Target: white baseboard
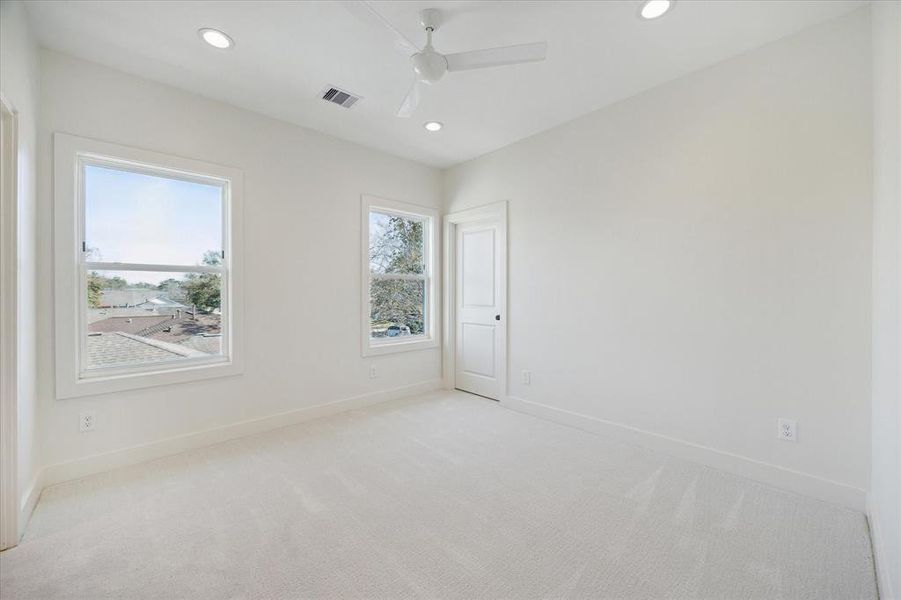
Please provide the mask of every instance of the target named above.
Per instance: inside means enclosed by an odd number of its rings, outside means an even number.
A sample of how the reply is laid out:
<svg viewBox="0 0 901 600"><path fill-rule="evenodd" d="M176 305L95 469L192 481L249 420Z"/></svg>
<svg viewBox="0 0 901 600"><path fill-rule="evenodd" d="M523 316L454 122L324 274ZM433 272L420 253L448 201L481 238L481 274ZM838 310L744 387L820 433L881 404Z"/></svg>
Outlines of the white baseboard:
<svg viewBox="0 0 901 600"><path fill-rule="evenodd" d="M634 444L754 480L778 488L842 506L861 512L866 512L866 492L861 489L742 456L579 413L569 411L515 397L509 396L501 400L502 406L514 410L594 433L623 442Z"/></svg>
<svg viewBox="0 0 901 600"><path fill-rule="evenodd" d="M20 540L24 532L27 524L37 504L44 486L43 481L43 468L36 473L27 489L21 496L18 528L18 532Z"/></svg>
<svg viewBox="0 0 901 600"><path fill-rule="evenodd" d="M892 600L901 598L895 594L892 585L890 570L891 565L886 554L885 547L884 535L878 510L868 496L867 503L867 513L875 565L880 599L885 600Z"/></svg>
<svg viewBox="0 0 901 600"><path fill-rule="evenodd" d="M160 458L238 438L396 399L437 390L442 386L441 380L436 379L289 411L255 419L130 447L46 466L40 473L40 488L114 469Z"/></svg>

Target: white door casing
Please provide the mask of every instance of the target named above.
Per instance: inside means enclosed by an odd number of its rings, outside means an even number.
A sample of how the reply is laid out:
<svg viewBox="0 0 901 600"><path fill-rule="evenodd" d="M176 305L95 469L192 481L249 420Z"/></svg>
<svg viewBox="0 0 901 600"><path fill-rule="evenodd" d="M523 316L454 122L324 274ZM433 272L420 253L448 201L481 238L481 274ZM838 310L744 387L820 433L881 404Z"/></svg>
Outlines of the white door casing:
<svg viewBox="0 0 901 600"><path fill-rule="evenodd" d="M452 345L446 349L453 353L451 387L497 400L503 399L506 392L506 205L501 204L447 216L446 223L448 247L447 274L450 289L448 295L449 328L452 332Z"/></svg>
<svg viewBox="0 0 901 600"><path fill-rule="evenodd" d="M18 544L19 530L18 523L19 517L17 447L18 415L17 354L17 296L18 292L17 209L18 196L17 189L17 115L0 93L0 551Z"/></svg>

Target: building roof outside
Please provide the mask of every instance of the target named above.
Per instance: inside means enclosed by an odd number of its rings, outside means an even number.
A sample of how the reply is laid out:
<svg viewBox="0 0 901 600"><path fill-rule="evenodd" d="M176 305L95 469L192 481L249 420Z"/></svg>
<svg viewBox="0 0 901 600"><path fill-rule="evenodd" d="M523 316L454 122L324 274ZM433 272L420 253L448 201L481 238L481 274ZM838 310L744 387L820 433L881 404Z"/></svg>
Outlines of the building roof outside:
<svg viewBox="0 0 901 600"><path fill-rule="evenodd" d="M134 365L157 362L192 356L207 356L205 353L189 348L148 339L120 332L113 332L88 336L87 344L88 358L88 365L91 368Z"/></svg>
<svg viewBox="0 0 901 600"><path fill-rule="evenodd" d="M158 308L176 308L187 309L191 307L175 301L165 296L156 296L136 305L137 307Z"/></svg>
<svg viewBox="0 0 901 600"><path fill-rule="evenodd" d="M138 364L166 360L180 356L203 356L221 353L221 316L217 314L199 314L195 316L184 312L184 316L164 315L120 316L104 318L88 324L88 362L91 367Z"/></svg>
<svg viewBox="0 0 901 600"><path fill-rule="evenodd" d="M121 332L132 334L136 334L141 331L154 325L173 321L173 316L169 315L146 315L142 316L118 316L105 318L88 324L88 330L90 333Z"/></svg>
<svg viewBox="0 0 901 600"><path fill-rule="evenodd" d="M134 307L138 306L148 308L162 307L183 308L188 308L188 306L171 299L165 293L155 289L147 288L131 288L127 289L106 289L100 291L100 307Z"/></svg>
<svg viewBox="0 0 901 600"><path fill-rule="evenodd" d="M202 336L209 337L217 337L221 335L221 316L214 314L198 314L195 318L190 315L168 322L164 322L144 330L140 334L156 339L173 343L184 343L189 339Z"/></svg>

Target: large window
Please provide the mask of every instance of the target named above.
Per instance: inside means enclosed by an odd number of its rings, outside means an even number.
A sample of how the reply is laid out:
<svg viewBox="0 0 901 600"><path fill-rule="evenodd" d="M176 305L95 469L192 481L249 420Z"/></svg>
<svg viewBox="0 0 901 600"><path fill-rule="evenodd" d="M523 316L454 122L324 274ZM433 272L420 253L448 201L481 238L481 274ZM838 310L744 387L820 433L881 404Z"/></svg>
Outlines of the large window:
<svg viewBox="0 0 901 600"><path fill-rule="evenodd" d="M365 196L363 200L363 324L363 355L418 349L436 345L434 299L436 295L434 278L436 215L431 209Z"/></svg>
<svg viewBox="0 0 901 600"><path fill-rule="evenodd" d="M63 397L234 373L235 333L235 207L240 174L230 169L57 134L55 155L57 174L55 203L57 232L57 300L57 394ZM204 371L203 367L216 367L220 370Z"/></svg>

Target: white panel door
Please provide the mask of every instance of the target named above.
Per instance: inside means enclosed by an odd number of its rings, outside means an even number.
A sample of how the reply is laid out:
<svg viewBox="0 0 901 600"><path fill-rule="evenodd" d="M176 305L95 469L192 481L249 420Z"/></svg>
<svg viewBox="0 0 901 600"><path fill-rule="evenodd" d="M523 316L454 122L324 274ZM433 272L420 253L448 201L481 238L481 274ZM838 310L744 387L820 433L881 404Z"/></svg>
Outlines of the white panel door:
<svg viewBox="0 0 901 600"><path fill-rule="evenodd" d="M455 288L456 303L455 368L455 388L498 400L501 394L501 366L499 361L503 359L504 327L502 304L503 296L500 287L503 283L501 237L497 221L471 222L456 225Z"/></svg>

